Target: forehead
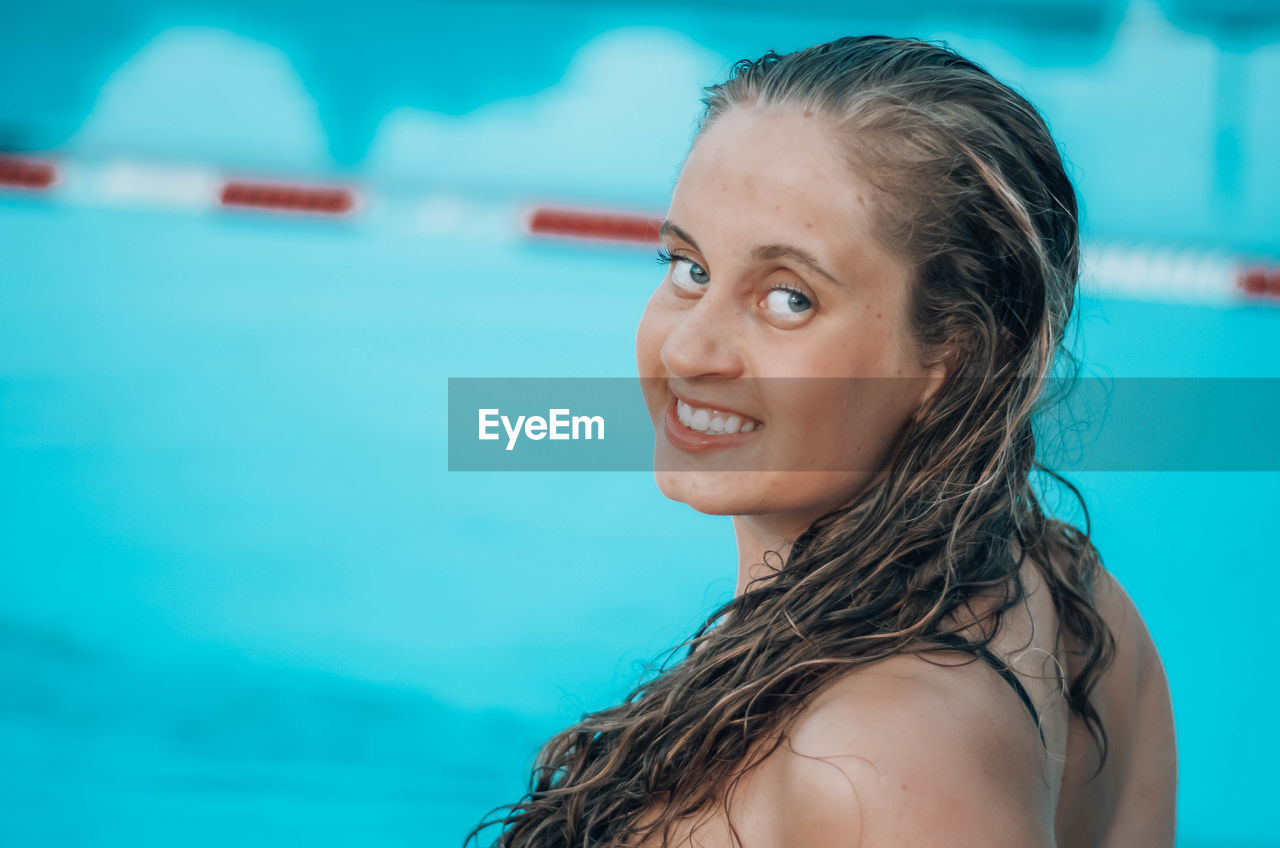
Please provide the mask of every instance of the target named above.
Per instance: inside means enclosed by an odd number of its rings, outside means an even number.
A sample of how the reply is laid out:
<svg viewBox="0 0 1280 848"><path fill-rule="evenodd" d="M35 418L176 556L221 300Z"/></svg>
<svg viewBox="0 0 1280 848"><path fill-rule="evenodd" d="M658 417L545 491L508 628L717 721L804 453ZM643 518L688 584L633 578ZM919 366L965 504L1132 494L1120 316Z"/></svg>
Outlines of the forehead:
<svg viewBox="0 0 1280 848"><path fill-rule="evenodd" d="M673 195L669 217L695 237L744 243L746 250L759 243L787 242L798 245L835 264L881 252L873 234L874 195L846 163L827 119L792 108L759 109L736 107L703 130L686 160Z"/></svg>

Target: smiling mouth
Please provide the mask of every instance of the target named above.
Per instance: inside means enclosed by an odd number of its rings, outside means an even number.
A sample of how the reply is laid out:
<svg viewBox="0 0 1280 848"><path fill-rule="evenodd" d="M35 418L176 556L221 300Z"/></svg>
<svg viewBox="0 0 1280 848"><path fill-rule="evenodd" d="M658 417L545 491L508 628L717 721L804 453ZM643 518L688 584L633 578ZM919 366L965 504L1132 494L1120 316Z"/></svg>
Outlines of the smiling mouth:
<svg viewBox="0 0 1280 848"><path fill-rule="evenodd" d="M692 406L679 398L675 398L677 418L685 427L705 435L730 435L749 432L764 428L764 423L736 413L723 412L719 410Z"/></svg>
<svg viewBox="0 0 1280 848"><path fill-rule="evenodd" d="M674 447L687 453L699 453L735 447L756 438L764 427L763 423L736 413L728 414L721 411L704 408L692 407L673 396L667 406L664 421L664 431L668 442ZM734 427L731 418L737 421L737 432L727 432L725 427ZM713 430L713 426L719 426L719 432ZM682 415L689 423L681 421ZM718 417L719 425L715 424Z"/></svg>

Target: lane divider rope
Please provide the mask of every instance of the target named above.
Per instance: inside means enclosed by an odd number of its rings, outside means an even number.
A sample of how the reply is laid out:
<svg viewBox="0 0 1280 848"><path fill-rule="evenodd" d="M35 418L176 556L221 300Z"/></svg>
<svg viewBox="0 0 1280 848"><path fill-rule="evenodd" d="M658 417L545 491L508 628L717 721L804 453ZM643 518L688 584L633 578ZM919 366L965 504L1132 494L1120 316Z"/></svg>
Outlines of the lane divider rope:
<svg viewBox="0 0 1280 848"><path fill-rule="evenodd" d="M205 167L118 160L97 163L69 161L57 157L0 153L0 198L9 193L58 199L74 204L125 208L146 207L201 213L218 209L248 212L350 219L378 210L379 194L368 187L301 183L297 180L231 177ZM1273 258L1239 257L1220 250L1096 242L1082 249L1081 289L1100 294L1168 302L1280 303L1280 262ZM660 215L616 209L576 208L558 204L501 202L422 192L412 200L412 227L419 233L440 236L512 237L657 246Z"/></svg>

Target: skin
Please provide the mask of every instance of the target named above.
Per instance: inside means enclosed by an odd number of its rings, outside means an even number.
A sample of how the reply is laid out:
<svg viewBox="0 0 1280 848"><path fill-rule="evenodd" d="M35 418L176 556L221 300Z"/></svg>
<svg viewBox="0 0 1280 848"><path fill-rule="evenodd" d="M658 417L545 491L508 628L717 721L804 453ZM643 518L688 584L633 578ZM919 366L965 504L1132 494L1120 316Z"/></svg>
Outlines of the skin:
<svg viewBox="0 0 1280 848"><path fill-rule="evenodd" d="M677 257L648 303L636 333L636 354L646 405L656 430L655 479L663 494L707 514L732 516L739 557L738 591L759 574L766 549L785 554L794 538L818 517L850 500L883 469L898 432L946 379L945 363L929 364L908 329L909 264L877 241L873 230L874 192L847 167L823 117L788 108L768 110L738 107L704 130L687 158L674 191L663 236L665 249ZM739 447L705 453L686 453L666 438L663 421L674 392L739 411L766 423ZM761 258L756 250L781 243L808 252L834 281L792 257Z"/></svg>

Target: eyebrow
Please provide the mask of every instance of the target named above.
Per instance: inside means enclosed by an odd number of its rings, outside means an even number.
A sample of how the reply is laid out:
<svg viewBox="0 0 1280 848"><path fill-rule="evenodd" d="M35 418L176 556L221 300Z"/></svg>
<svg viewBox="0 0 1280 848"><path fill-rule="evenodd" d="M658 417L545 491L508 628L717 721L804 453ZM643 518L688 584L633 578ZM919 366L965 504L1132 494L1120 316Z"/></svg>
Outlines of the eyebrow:
<svg viewBox="0 0 1280 848"><path fill-rule="evenodd" d="M843 282L824 269L811 253L793 245L775 243L757 246L752 252L752 257L759 260L789 258L798 262L841 288L846 287ZM690 244L698 251L702 252L696 241L682 229L669 220L664 220L659 229L659 236L674 235Z"/></svg>

